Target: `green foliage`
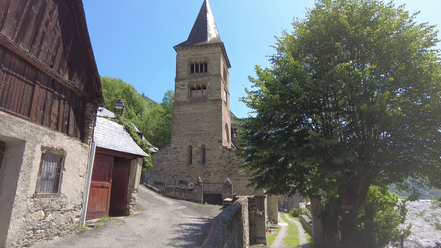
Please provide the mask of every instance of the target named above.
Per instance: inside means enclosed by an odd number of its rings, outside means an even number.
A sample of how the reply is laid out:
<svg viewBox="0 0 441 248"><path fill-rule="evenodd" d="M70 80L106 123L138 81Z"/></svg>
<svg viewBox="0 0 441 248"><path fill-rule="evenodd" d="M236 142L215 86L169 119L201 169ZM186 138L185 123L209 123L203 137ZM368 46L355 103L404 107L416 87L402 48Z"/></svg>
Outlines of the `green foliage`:
<svg viewBox="0 0 441 248"><path fill-rule="evenodd" d="M384 247L391 242L398 242L401 234L404 232L405 237L410 235L411 224L404 230L397 228L406 221L407 209L405 206L405 201L400 201L396 194L389 192L388 188L386 187L371 186L369 189L366 202L359 211L357 233L357 243L363 244L363 247Z"/></svg>
<svg viewBox="0 0 441 248"><path fill-rule="evenodd" d="M294 210L293 208L289 214L291 217L299 217L299 214L303 212L302 211L300 208L294 208Z"/></svg>
<svg viewBox="0 0 441 248"><path fill-rule="evenodd" d="M172 116L173 112L174 92L169 90L165 94L162 103L153 108L148 114L143 122L140 127L140 129L142 132L151 143L160 148L164 147L171 143Z"/></svg>
<svg viewBox="0 0 441 248"><path fill-rule="evenodd" d="M411 187L416 189L419 194L419 199L430 199L434 198L436 199L440 198L441 194L439 190L427 187L428 186L421 187L417 185L415 185L409 182L409 184ZM396 185L391 185L390 187L390 191L397 194L398 196L403 197L410 197L412 193L410 192L403 191L398 189Z"/></svg>
<svg viewBox="0 0 441 248"><path fill-rule="evenodd" d="M125 106L123 116L130 120L138 126L147 113L154 107L158 104L145 97L141 96L133 86L127 83L120 79L105 77L101 77L102 89L105 103L105 107L113 112L113 107L114 103L118 100L122 100Z"/></svg>
<svg viewBox="0 0 441 248"><path fill-rule="evenodd" d="M270 58L271 68L256 67L256 77L250 77L253 87L246 90L247 95L242 101L254 111L249 117L240 120L241 132L240 140L242 149L237 151L246 161L246 166L253 174L252 184L273 194L299 193L303 195L320 194L333 204L332 221L344 211L337 206L350 204L353 208L345 219L342 236L345 248L353 246L358 210L366 199L370 184L382 186L394 183L404 185L407 179L416 185L428 184L434 187L441 187L441 142L441 73L440 55L435 46L438 41L434 27L427 24L416 24L414 15L410 15L403 6L397 7L391 2L364 0L321 0L309 11L305 20L295 20L293 33L284 32L275 45L276 53Z"/></svg>
<svg viewBox="0 0 441 248"><path fill-rule="evenodd" d="M149 170L153 166L151 162L151 153L147 140L143 139L140 138L137 133L132 123L123 117L122 117L118 119L112 119L114 120L118 123L124 126L124 127L129 133L138 146L145 152L149 155L149 157L145 157L144 156L142 168L143 166L143 171L145 171Z"/></svg>
<svg viewBox="0 0 441 248"><path fill-rule="evenodd" d="M169 90L165 94L161 105L149 99L143 92L141 96L133 86L120 79L105 77L101 77L102 86L105 103L105 108L106 108L112 111L114 103L118 100L122 100L125 106L123 114L123 117L135 124L150 143L157 147L162 148L171 143L171 130L174 95L174 91Z"/></svg>

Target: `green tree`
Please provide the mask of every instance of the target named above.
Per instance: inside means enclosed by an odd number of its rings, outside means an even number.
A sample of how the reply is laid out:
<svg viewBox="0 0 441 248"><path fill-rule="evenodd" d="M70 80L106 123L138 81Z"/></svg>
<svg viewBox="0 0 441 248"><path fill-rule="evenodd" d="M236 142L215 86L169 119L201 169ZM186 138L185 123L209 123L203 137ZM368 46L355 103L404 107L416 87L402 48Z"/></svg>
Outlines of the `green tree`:
<svg viewBox="0 0 441 248"><path fill-rule="evenodd" d="M397 195L390 192L388 188L384 186L382 187L372 185L369 189L366 201L360 209L358 217L357 238L358 247L364 247L368 248L373 247L384 247L391 242L399 242L400 236L404 234L406 238L410 233L411 224L404 230L397 227L405 222L407 213L407 209L405 206L406 201L400 201Z"/></svg>
<svg viewBox="0 0 441 248"><path fill-rule="evenodd" d="M151 101L147 100L148 98L141 96L133 86L127 83L120 79L107 77L101 77L102 87L105 104L105 108L110 109L108 110L113 111L113 106L117 100L121 100L125 106L123 116L134 123L138 126L142 123L145 118L146 114L156 105Z"/></svg>
<svg viewBox="0 0 441 248"><path fill-rule="evenodd" d="M329 223L336 223L338 215L343 216L341 247L356 247L357 219L360 207L365 203L370 185L386 186L395 183L405 189L407 179L417 185L428 184L437 188L441 187L440 153L441 149L441 80L439 51L433 48L437 42L435 27L427 24L416 24L415 15L411 15L401 6L374 0L319 0L304 20L295 20L293 33L284 32L274 47L277 52L270 58L271 68L256 67L257 78L249 77L254 86L243 100L254 112L250 117L241 120L241 140L243 149L238 151L246 160L246 167L254 172L252 183L259 188L267 189L270 194L291 193L297 192L303 195L322 194L334 209L327 212ZM352 210L345 214L339 205L352 205Z"/></svg>
<svg viewBox="0 0 441 248"><path fill-rule="evenodd" d="M173 114L174 91L169 90L164 95L162 103L153 108L148 114L146 118L142 124L140 129L149 141L155 146L162 148L166 146L171 143L172 114Z"/></svg>

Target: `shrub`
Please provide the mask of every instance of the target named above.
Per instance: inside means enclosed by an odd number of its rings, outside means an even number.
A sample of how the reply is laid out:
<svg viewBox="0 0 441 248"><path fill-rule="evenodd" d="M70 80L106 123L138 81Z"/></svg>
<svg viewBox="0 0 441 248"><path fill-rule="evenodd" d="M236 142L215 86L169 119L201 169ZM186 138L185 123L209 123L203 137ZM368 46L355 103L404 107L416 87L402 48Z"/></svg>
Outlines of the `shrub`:
<svg viewBox="0 0 441 248"><path fill-rule="evenodd" d="M299 214L302 213L302 209L300 208L295 208L291 210L289 214L290 216L295 217L299 217Z"/></svg>

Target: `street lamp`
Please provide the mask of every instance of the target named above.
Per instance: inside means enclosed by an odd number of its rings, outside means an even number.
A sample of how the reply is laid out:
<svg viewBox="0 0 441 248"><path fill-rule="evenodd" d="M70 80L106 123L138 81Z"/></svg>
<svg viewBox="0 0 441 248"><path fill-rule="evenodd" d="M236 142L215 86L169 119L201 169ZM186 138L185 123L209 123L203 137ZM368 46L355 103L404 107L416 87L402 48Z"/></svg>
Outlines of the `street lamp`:
<svg viewBox="0 0 441 248"><path fill-rule="evenodd" d="M115 114L117 117L118 120L120 116L122 116L124 108L124 105L121 100L117 100L114 105Z"/></svg>

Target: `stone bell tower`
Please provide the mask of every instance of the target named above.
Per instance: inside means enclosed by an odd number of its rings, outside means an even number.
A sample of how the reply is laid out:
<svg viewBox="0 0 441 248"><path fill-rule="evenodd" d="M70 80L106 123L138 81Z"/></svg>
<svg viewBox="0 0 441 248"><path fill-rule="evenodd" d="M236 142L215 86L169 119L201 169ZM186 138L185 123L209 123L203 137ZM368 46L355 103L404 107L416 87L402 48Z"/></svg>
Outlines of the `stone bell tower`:
<svg viewBox="0 0 441 248"><path fill-rule="evenodd" d="M244 160L236 155L234 141L231 134L232 126L230 107L229 78L228 70L231 66L223 43L220 37L208 0L204 1L187 40L175 46L176 56L175 98L173 106L172 131L171 144L152 155L153 168L148 172L153 185L173 185L169 190L177 186L181 191L163 191L170 193L171 196L194 201L221 204L226 191L223 186L227 185L230 199L235 192L239 195L260 195L264 193L248 186L251 173L243 169ZM196 190L182 191L199 183L203 183L203 200Z"/></svg>
<svg viewBox="0 0 441 248"><path fill-rule="evenodd" d="M231 123L230 108L229 75L228 69L231 67L224 44L221 40L208 0L204 0L203 4L187 40L173 47L177 53L176 62L175 97L173 109L172 138L171 147L182 152L182 156L187 158L186 164L207 164L212 158L211 151L222 149L222 147L231 148Z"/></svg>

